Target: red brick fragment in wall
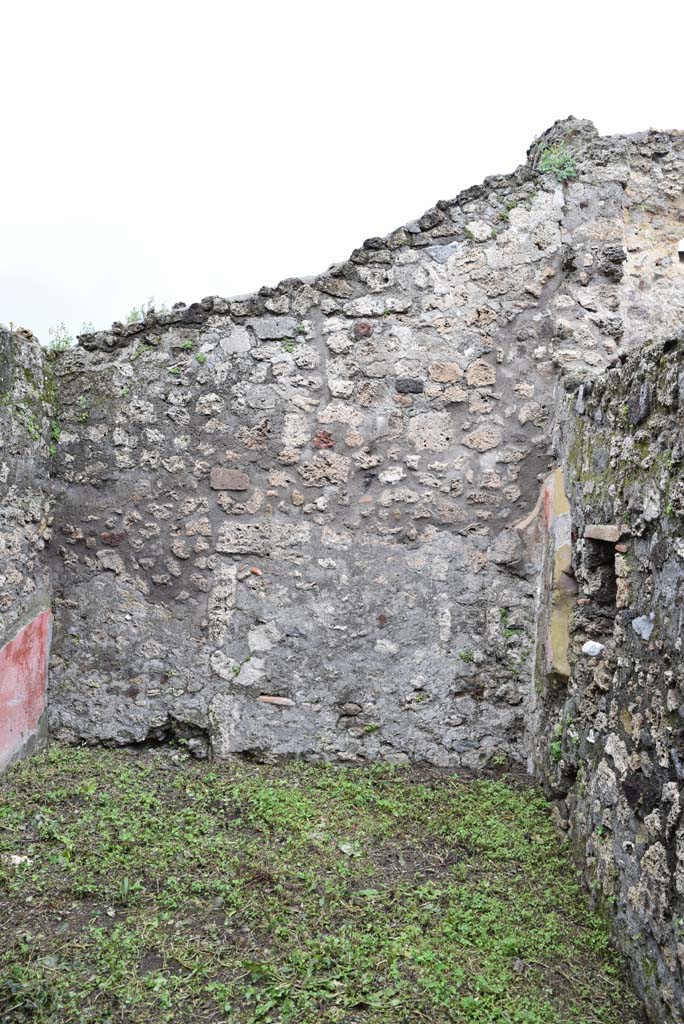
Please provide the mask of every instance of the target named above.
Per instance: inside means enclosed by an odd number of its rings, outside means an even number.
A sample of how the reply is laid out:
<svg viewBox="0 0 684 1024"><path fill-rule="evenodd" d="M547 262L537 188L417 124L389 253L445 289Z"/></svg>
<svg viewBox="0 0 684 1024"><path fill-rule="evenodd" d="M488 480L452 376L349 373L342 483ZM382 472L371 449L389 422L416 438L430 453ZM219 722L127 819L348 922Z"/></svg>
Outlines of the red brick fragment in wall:
<svg viewBox="0 0 684 1024"><path fill-rule="evenodd" d="M100 534L101 543L110 546L118 546L124 538L125 534L120 532L104 532Z"/></svg>
<svg viewBox="0 0 684 1024"><path fill-rule="evenodd" d="M361 339L370 337L373 333L373 324L368 322L358 321L354 325L353 330L353 334L356 339Z"/></svg>
<svg viewBox="0 0 684 1024"><path fill-rule="evenodd" d="M0 767L6 764L12 757L38 729L45 704L45 687L50 627L50 612L46 610L19 631L17 635L0 649Z"/></svg>
<svg viewBox="0 0 684 1024"><path fill-rule="evenodd" d="M315 435L312 441L313 446L318 449L328 449L334 447L335 443L333 435L327 431L319 430Z"/></svg>

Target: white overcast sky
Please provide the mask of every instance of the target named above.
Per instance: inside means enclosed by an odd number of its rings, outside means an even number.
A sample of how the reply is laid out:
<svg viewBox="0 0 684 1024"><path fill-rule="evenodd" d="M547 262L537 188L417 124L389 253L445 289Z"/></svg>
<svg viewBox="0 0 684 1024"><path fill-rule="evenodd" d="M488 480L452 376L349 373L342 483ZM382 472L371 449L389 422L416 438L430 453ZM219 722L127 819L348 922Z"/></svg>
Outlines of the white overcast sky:
<svg viewBox="0 0 684 1024"><path fill-rule="evenodd" d="M603 134L684 126L684 16L680 2L629 3L600 0L495 2L373 0L258 2L50 0L0 0L2 142L0 146L0 322L28 326L46 343L49 328L63 321L76 332L84 321L103 328L152 296L160 302L195 301L208 294L237 295L290 276L308 276L347 256L365 238L387 232L488 174L514 170L534 136L567 114L591 118Z"/></svg>

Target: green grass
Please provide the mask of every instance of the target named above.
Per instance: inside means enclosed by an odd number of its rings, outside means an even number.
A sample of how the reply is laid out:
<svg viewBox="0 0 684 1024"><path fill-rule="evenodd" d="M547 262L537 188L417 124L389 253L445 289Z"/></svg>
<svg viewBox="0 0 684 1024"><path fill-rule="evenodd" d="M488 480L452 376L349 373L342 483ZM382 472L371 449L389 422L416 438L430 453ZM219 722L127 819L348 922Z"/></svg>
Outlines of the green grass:
<svg viewBox="0 0 684 1024"><path fill-rule="evenodd" d="M0 1021L39 1024L147 1024L151 1022L295 1022L299 1024L407 1024L413 1022L468 1024L622 1024L641 1020L601 921L591 913L552 827L547 804L536 790L507 779L462 779L448 773L381 766L360 769L291 763L271 766L234 762L219 765L187 761L167 750L139 753L54 747L50 752L15 766L0 780ZM12 866L4 854L27 855L31 863Z"/></svg>

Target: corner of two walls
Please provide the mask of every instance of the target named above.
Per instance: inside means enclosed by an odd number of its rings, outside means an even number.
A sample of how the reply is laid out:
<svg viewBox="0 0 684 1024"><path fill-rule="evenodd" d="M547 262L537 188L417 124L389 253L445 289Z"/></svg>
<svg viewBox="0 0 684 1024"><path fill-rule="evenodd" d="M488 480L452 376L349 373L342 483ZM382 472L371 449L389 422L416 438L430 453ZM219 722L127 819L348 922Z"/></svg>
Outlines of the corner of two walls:
<svg viewBox="0 0 684 1024"><path fill-rule="evenodd" d="M438 205L385 238L371 238L344 263L309 281L293 279L238 300L211 298L85 337L58 361L62 430L54 471L64 487L48 556L55 584L55 638L51 667L50 729L63 739L118 743L158 740L185 729L199 750L259 756L283 754L358 761L382 758L472 767L525 760L538 553L512 525L527 514L552 463L552 426L559 381L578 380L609 365L638 313L655 321L674 306L678 269L663 266L671 245L661 199L672 192L678 164L661 160L664 143L675 152L677 140L655 136L601 140L591 125L573 121L555 126L552 138L566 138L577 158L577 179L562 184L530 164ZM558 651L538 649L536 656L558 661L567 624L567 557L557 550L559 593L548 624ZM664 170L655 182L650 172L656 154ZM545 701L536 698L535 715L546 716Z"/></svg>
<svg viewBox="0 0 684 1024"><path fill-rule="evenodd" d="M50 534L51 502L47 487L52 397L50 371L38 342L28 332L0 329L0 771L16 759L37 749L45 739L47 728L45 704L51 623L49 578L43 551Z"/></svg>
<svg viewBox="0 0 684 1024"><path fill-rule="evenodd" d="M285 753L346 759L409 758L478 768L493 759L522 762L550 716L551 684L527 708L538 552L509 527L529 510L550 463L551 430L559 378L580 380L606 366L623 343L632 344L645 320L661 330L680 310L679 267L671 264L680 180L680 138L657 133L601 140L590 123L558 123L543 141L564 140L577 158L577 178L564 184L528 165L474 187L382 239L372 237L346 261L311 281L292 279L239 300L212 298L88 337L50 363L27 333L4 334L29 363L6 387L2 542L12 554L4 583L11 607L0 621L0 637L6 644L25 620L28 598L54 586L55 629L50 674L51 729L61 738L125 744L187 732L199 751ZM535 658L551 666L555 693L569 670L563 658L572 585L560 517L544 545L545 572L556 573L556 593ZM42 562L35 555L52 530L48 476L56 510L53 539ZM547 484L546 513L561 492ZM51 422L49 405L59 398L58 423Z"/></svg>

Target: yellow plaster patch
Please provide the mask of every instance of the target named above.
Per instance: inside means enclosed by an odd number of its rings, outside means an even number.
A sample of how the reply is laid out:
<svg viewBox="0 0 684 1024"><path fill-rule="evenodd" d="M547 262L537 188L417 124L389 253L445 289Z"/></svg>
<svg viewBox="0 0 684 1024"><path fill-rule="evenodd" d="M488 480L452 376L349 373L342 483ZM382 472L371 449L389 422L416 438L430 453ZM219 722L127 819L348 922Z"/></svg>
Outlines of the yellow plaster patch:
<svg viewBox="0 0 684 1024"><path fill-rule="evenodd" d="M570 544L564 544L555 552L554 561L554 569L553 578L554 586L561 581L562 574L571 574L572 564L572 553Z"/></svg>
<svg viewBox="0 0 684 1024"><path fill-rule="evenodd" d="M550 620L549 636L551 668L554 673L565 678L570 677L570 667L568 659L568 650L570 634L569 625L570 617L575 601L575 594L568 584L568 575L571 570L571 546L566 543L555 552L554 561L552 604Z"/></svg>
<svg viewBox="0 0 684 1024"><path fill-rule="evenodd" d="M564 487L564 477L562 469L559 468L554 471L553 478L554 514L556 517L570 512L570 508Z"/></svg>

